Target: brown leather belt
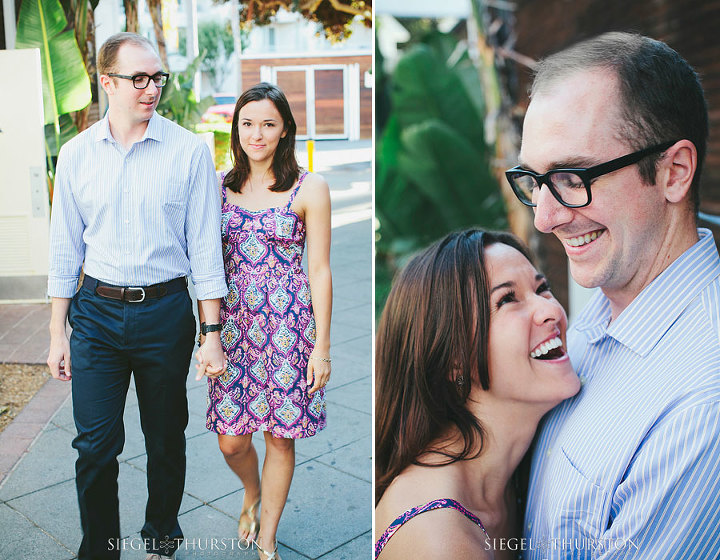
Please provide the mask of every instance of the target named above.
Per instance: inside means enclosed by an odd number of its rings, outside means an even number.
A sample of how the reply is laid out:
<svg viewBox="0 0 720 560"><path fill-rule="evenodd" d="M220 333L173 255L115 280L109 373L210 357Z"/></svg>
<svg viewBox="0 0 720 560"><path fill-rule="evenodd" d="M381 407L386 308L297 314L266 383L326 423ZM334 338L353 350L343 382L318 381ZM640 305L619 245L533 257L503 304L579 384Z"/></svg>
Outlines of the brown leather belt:
<svg viewBox="0 0 720 560"><path fill-rule="evenodd" d="M88 288L98 295L106 298L124 302L139 303L149 299L154 299L186 289L187 285L187 277L182 277L176 278L170 281L143 287L123 287L111 285L97 280L86 275L83 281L83 286Z"/></svg>

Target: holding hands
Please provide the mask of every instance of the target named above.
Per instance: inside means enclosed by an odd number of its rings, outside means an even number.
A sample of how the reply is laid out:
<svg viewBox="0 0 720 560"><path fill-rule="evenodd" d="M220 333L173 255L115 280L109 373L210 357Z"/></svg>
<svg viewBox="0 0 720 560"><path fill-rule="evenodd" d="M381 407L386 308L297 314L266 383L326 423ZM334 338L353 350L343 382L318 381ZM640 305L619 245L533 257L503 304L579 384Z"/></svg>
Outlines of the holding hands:
<svg viewBox="0 0 720 560"><path fill-rule="evenodd" d="M223 351L220 340L219 333L209 333L209 335L200 335L199 341L200 346L195 356L197 361L196 370L197 368L196 380L200 380L204 376L211 378L216 378L223 374L227 368L227 358Z"/></svg>

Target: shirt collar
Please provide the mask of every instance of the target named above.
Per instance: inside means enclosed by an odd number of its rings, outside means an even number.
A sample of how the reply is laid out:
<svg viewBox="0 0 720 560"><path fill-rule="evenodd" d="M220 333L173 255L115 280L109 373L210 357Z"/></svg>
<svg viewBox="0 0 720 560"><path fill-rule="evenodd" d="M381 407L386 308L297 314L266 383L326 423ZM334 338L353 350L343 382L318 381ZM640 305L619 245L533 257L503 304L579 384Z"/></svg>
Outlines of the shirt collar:
<svg viewBox="0 0 720 560"><path fill-rule="evenodd" d="M149 121L145 132L143 136L138 142L142 142L146 139L151 139L157 141L163 141L163 136L162 117L155 111ZM107 140L111 142L116 142L110 131L108 113L99 121L96 136L96 141Z"/></svg>
<svg viewBox="0 0 720 560"><path fill-rule="evenodd" d="M699 241L677 259L646 287L614 321L610 323L611 310L608 298L599 290L579 316L575 326L579 331L585 331L592 343L605 334L612 337L641 356L646 356L658 342L687 306L699 293L706 286L720 275L720 258L711 232L704 228L698 228Z"/></svg>

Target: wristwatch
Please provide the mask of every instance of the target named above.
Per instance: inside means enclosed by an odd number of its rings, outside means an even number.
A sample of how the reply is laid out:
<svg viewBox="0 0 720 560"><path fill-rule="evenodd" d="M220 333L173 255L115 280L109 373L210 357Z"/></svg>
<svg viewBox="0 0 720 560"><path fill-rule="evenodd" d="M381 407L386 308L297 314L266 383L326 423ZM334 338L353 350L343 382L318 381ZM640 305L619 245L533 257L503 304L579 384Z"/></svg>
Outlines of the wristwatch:
<svg viewBox="0 0 720 560"><path fill-rule="evenodd" d="M203 322L200 326L200 330L202 335L206 335L210 332L222 331L222 325L220 324L207 324Z"/></svg>

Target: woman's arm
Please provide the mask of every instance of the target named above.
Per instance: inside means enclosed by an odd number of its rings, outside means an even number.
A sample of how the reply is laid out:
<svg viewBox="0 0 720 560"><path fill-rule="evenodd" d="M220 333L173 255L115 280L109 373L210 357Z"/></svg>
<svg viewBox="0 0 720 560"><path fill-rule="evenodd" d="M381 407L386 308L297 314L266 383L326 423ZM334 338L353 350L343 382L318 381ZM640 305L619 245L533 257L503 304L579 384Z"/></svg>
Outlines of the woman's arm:
<svg viewBox="0 0 720 560"><path fill-rule="evenodd" d="M310 395L328 383L331 369L330 359L330 329L332 305L332 279L330 267L331 227L331 209L329 188L325 180L319 175L309 174L305 181L302 193L306 230L309 280L313 309L316 325L316 340L314 349L310 356L307 372L307 380Z"/></svg>

